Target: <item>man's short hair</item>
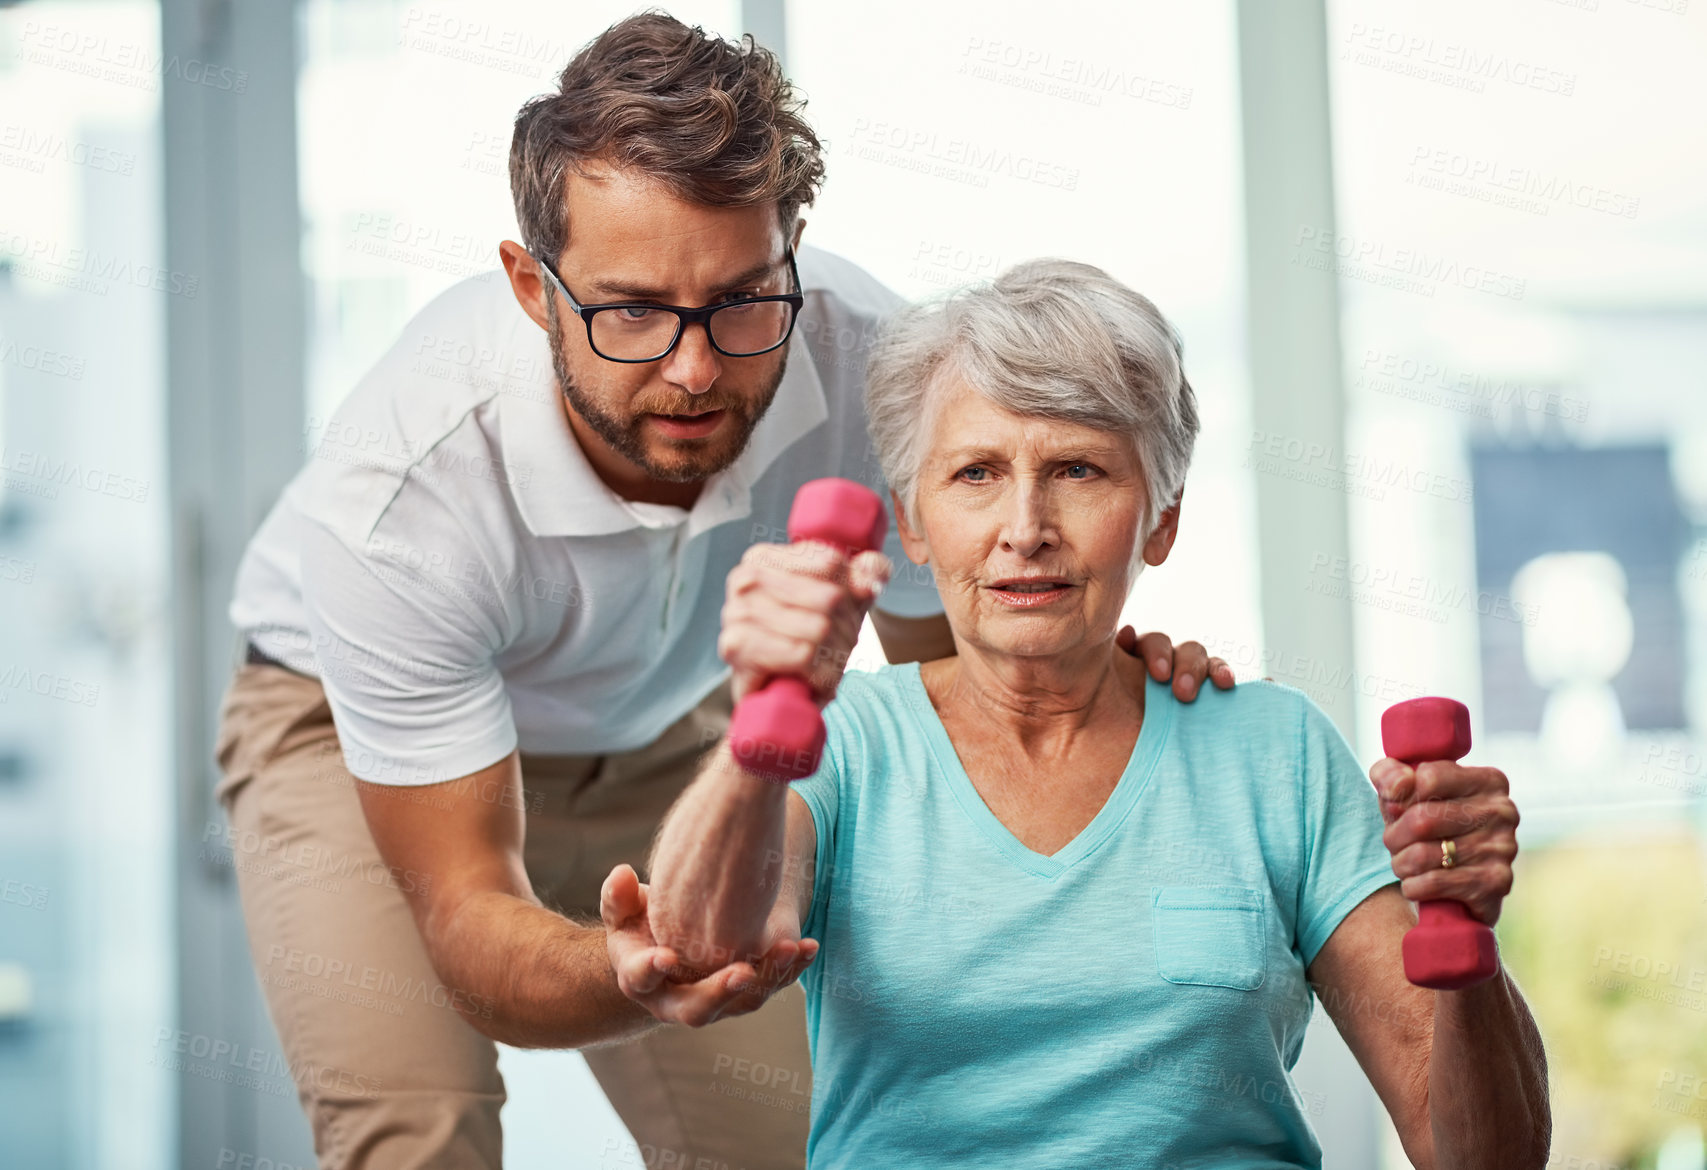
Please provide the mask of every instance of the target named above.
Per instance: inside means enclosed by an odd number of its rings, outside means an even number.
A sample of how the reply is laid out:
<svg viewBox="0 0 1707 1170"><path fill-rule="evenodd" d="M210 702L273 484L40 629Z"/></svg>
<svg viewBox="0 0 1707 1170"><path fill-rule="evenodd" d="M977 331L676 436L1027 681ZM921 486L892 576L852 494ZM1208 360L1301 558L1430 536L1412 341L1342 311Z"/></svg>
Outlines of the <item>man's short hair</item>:
<svg viewBox="0 0 1707 1170"><path fill-rule="evenodd" d="M617 22L585 46L561 72L558 91L531 98L517 114L510 155L510 178L518 223L525 246L552 259L561 254L569 238L565 199L567 176L592 160L644 174L683 199L708 205L738 207L776 202L785 234L790 232L800 208L812 204L825 175L820 142L801 114L805 101L787 80L776 56L744 35L739 43L727 41L653 9Z"/></svg>

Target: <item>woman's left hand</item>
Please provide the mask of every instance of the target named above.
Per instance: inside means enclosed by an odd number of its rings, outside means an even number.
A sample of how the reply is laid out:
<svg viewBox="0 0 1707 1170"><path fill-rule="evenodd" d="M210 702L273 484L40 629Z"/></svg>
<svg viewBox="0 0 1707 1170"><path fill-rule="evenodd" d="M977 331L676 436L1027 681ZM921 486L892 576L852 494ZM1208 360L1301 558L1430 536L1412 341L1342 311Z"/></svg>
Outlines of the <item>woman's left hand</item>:
<svg viewBox="0 0 1707 1170"><path fill-rule="evenodd" d="M1370 778L1380 796L1382 814L1387 826L1382 839L1392 856L1392 870L1401 880L1401 895L1413 902L1448 900L1462 902L1474 918L1490 926L1496 924L1504 898L1512 888L1512 864L1518 852L1516 829L1520 819L1506 776L1496 768L1463 766L1449 762L1426 762L1414 768L1389 757L1371 767ZM1445 841L1451 841L1454 864L1445 867Z"/></svg>

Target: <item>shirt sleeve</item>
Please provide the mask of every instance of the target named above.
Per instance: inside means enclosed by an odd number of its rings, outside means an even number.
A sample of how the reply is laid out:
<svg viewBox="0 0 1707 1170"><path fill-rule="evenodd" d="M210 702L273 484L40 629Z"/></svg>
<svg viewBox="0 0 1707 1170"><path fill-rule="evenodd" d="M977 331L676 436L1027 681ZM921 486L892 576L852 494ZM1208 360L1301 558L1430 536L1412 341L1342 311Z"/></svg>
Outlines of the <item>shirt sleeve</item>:
<svg viewBox="0 0 1707 1170"><path fill-rule="evenodd" d="M303 600L320 674L349 772L363 781L402 786L438 783L463 777L500 761L517 746L517 735L507 692L494 658L502 636L497 625L461 594L458 580L402 558L353 550L321 524L305 523L301 546Z"/></svg>
<svg viewBox="0 0 1707 1170"><path fill-rule="evenodd" d="M1297 949L1307 967L1345 916L1374 891L1398 881L1382 839L1384 827L1377 796L1346 739L1321 709L1302 695L1300 742L1305 856L1297 917Z"/></svg>

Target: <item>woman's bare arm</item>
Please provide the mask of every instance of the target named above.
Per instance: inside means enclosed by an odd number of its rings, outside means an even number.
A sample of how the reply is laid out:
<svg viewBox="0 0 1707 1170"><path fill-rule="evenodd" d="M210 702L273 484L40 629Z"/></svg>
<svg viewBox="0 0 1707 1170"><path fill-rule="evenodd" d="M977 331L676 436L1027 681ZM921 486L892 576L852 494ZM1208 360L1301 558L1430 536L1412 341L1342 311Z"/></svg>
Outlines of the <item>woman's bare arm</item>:
<svg viewBox="0 0 1707 1170"><path fill-rule="evenodd" d="M816 940L794 942L811 896L810 874L817 842L803 798L739 767L724 739L664 819L651 854L646 926L657 949L674 953L676 980L697 979L698 972L747 962L760 963L773 941L800 966L816 953ZM806 679L821 710L834 697L864 616L893 570L883 554L868 550L850 558L839 548L805 540L786 546L757 544L749 549L729 576L718 651L732 669L731 691L737 703L771 678L782 676ZM794 896L779 900L784 887Z"/></svg>
<svg viewBox="0 0 1707 1170"><path fill-rule="evenodd" d="M734 760L725 739L665 817L650 858L650 925L657 944L672 949L689 971L709 970L740 962L757 964L761 955L780 939L796 938L810 908L817 836L806 801L787 787L746 773ZM815 940L802 942L801 959L817 949Z"/></svg>
<svg viewBox="0 0 1707 1170"><path fill-rule="evenodd" d="M1310 965L1308 979L1391 1115L1409 1160L1420 1170L1528 1170L1546 1165L1551 1138L1546 1065L1539 1032L1517 987L1503 969L1490 981L1457 991L1433 991L1409 984L1400 961L1401 938L1416 922L1415 914L1397 886L1386 886L1363 901L1341 923Z"/></svg>

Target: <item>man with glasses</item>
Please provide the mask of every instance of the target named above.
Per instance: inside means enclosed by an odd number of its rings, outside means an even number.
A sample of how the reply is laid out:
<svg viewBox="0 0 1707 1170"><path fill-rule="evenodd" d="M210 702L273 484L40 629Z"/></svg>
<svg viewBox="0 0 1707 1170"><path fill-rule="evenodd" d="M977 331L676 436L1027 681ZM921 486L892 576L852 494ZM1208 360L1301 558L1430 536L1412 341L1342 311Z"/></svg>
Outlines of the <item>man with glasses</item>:
<svg viewBox="0 0 1707 1170"><path fill-rule="evenodd" d="M729 358L758 356L780 347L787 340L804 299L792 246L786 254L792 293L737 298L697 309L641 302L581 305L565 287L548 258L534 256L555 289L586 324L589 348L606 360L627 363L643 363L661 360L673 350L687 324L703 324L712 347ZM762 270L752 274L755 280L766 274Z"/></svg>
<svg viewBox="0 0 1707 1170"><path fill-rule="evenodd" d="M345 401L245 553L230 613L246 645L220 721L220 788L254 961L325 1167L499 1167L503 1092L494 1043L579 1049L638 1144L605 1150L604 1167L801 1167L812 1090L795 937L777 936L745 986L734 962L660 973L645 1007L620 992L607 953L600 884L621 861L642 869L657 823L729 723L729 676L717 645L727 575L754 542L783 542L789 505L804 481L835 474L882 486L864 429L863 368L873 329L899 298L849 262L800 246L801 218L824 176L819 146L773 56L649 12L614 25L567 65L557 91L531 101L517 116L510 173L523 240L500 245L507 281L465 279L424 309ZM898 569L869 616L891 661L930 659L954 652L932 580ZM1185 698L1208 676L1232 680L1196 646L1149 635L1142 652ZM628 887L605 905L636 936L645 934L644 889ZM857 621L856 583L830 569ZM811 666L777 645L777 673ZM892 534L889 560L911 569Z"/></svg>

